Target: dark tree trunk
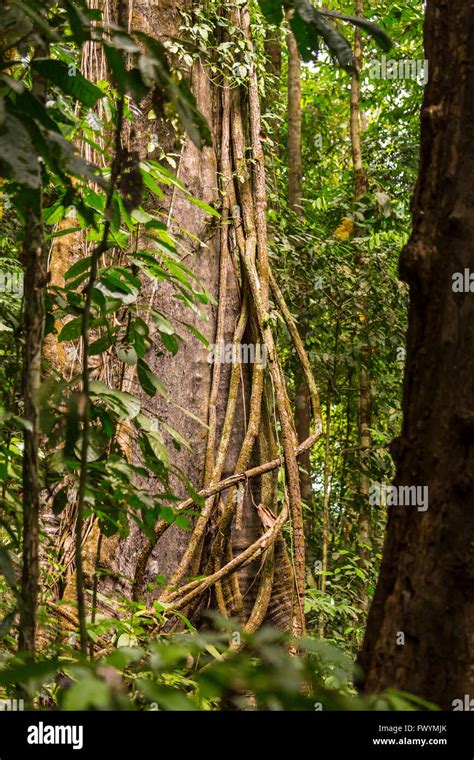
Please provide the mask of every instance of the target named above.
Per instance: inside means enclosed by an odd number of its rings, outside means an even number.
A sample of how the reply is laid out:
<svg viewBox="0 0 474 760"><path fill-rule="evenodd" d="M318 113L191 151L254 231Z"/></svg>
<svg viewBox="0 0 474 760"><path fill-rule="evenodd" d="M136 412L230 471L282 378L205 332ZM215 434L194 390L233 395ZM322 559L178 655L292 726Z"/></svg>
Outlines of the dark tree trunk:
<svg viewBox="0 0 474 760"><path fill-rule="evenodd" d="M393 448L398 467L395 485L429 486L429 509L419 512L416 507L392 507L389 516L385 548L380 578L370 613L360 663L365 674L363 688L372 693L391 687L426 697L444 708L452 708L452 701L474 692L474 411L474 293L453 293L453 274L473 265L474 211L474 5L463 0L429 0L425 25L426 56L429 61L429 79L423 103L420 175L414 199L414 224L412 236L401 257L400 274L410 287L411 301L409 316L408 345L403 405L404 417L402 433Z"/></svg>
<svg viewBox="0 0 474 760"><path fill-rule="evenodd" d="M39 456L40 415L39 398L41 379L41 362L44 325L44 289L46 282L44 247L44 233L40 218L40 210L31 210L27 224L23 255L25 264L23 329L25 338L23 380L24 418L27 424L24 431L23 482L23 545L19 644L19 648L33 653L35 648L36 617L39 575L39 524L40 502Z"/></svg>
<svg viewBox="0 0 474 760"><path fill-rule="evenodd" d="M287 37L288 51L288 202L291 209L300 216L304 217L304 210L302 206L302 126L301 99L301 63L295 36L290 32Z"/></svg>
<svg viewBox="0 0 474 760"><path fill-rule="evenodd" d="M294 35L290 32L287 36L288 56L288 205L304 221L303 192L302 143L301 77L301 60ZM297 373L297 378L295 394L295 420L297 436L299 441L305 440L310 436L311 422L311 399L308 384L302 371ZM305 520L306 536L309 540L313 531L313 516L312 511L313 501L310 452L306 451L300 458L299 463L301 497L306 507ZM300 333L304 339L308 329L307 320L300 326Z"/></svg>
<svg viewBox="0 0 474 760"><path fill-rule="evenodd" d="M358 500L357 498L359 554L362 566L366 571L368 566L368 549L370 545L370 519L369 504L370 480L368 471L371 449L371 416L372 392L370 376L367 367L363 365L360 369L358 405L359 467ZM361 74L363 62L363 50L361 30L356 27L354 41L354 58L355 70L351 79L350 120L352 153L354 177L354 199L357 204L368 191L368 175L363 163L362 141ZM369 336L365 329L361 336L364 361L370 355ZM366 298L361 290L359 296L364 324L367 318ZM355 12L357 16L364 16L364 0L355 0ZM368 595L364 586L361 596L361 605L365 612L368 607ZM365 274L363 261L359 261L359 275L362 281ZM355 237L362 236L361 227L355 227Z"/></svg>
<svg viewBox="0 0 474 760"><path fill-rule="evenodd" d="M36 639L36 620L39 580L39 543L40 485L39 464L41 367L45 317L44 293L48 280L44 230L41 219L42 192L41 188L33 194L27 215L23 248L24 282L23 315L24 354L23 358L22 387L25 425L24 432L24 452L22 468L23 504L21 603L20 608L19 649L34 655ZM42 102L46 101L47 83L40 75L33 75L33 93ZM42 55L45 47L39 43L34 55Z"/></svg>
<svg viewBox="0 0 474 760"><path fill-rule="evenodd" d="M311 430L311 399L308 385L302 373L299 373L295 396L295 420L297 436L299 441L304 441L309 437ZM301 496L306 508L305 517L305 530L307 541L311 540L314 529L313 502L313 494L311 472L311 464L310 453L309 451L302 455L299 460L300 470L300 480Z"/></svg>

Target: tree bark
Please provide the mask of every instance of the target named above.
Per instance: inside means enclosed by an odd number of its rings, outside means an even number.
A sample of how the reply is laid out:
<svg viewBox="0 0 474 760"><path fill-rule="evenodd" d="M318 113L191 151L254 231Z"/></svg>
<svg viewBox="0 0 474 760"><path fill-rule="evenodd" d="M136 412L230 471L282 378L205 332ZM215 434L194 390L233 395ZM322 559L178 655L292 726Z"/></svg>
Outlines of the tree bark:
<svg viewBox="0 0 474 760"><path fill-rule="evenodd" d="M370 427L371 423L371 383L369 373L363 365L360 370L358 403L359 451L358 525L360 555L363 565L367 566L368 548L370 541L370 523L369 504L370 482L368 471L371 443ZM354 62L355 70L352 76L351 85L351 111L350 115L352 152L355 187L354 192L354 199L356 204L368 190L368 178L363 162L361 132L360 81L363 59L362 39L360 29L356 27L355 32L354 55ZM356 0L355 7L356 16L364 16L364 0ZM368 597L365 588L360 601L365 610L368 606ZM367 338L361 348L366 359L369 354ZM366 309L364 303L360 313L366 324ZM360 229L356 227L355 236L360 235ZM365 297L361 293L361 301L365 301ZM361 266L360 275L365 275Z"/></svg>
<svg viewBox="0 0 474 760"><path fill-rule="evenodd" d="M24 433L23 480L23 545L19 645L19 649L34 653L35 648L36 618L39 576L39 527L40 497L39 456L40 412L39 397L41 381L41 363L45 313L44 300L44 289L46 285L46 268L44 234L39 211L31 210L27 224L23 255L25 263L24 292L24 309L23 326L25 339L23 381L24 417L26 425Z"/></svg>
<svg viewBox="0 0 474 760"><path fill-rule="evenodd" d="M287 34L288 58L288 203L291 210L300 218L304 220L303 193L302 138L301 83L301 62L296 40L292 32ZM298 441L304 441L309 437L311 426L311 398L309 388L303 372L297 372L297 378L295 394L295 422ZM312 487L310 450L299 458L301 497L306 508L305 515L305 530L307 542L313 531L313 491ZM303 342L308 327L304 322L299 329Z"/></svg>
<svg viewBox="0 0 474 760"><path fill-rule="evenodd" d="M268 80L266 83L264 105L266 120L270 130L272 141L272 147L268 173L272 188L276 190L275 163L280 156L280 116L275 111L280 92L280 80L282 73L282 49L281 30L279 29L268 31L264 46L267 62L266 70L268 75Z"/></svg>
<svg viewBox="0 0 474 760"><path fill-rule="evenodd" d="M192 90L213 134L213 147L199 151L187 138L184 142L176 172L195 197L221 208L223 224L213 230L205 213L177 193L167 199L165 209L169 215L171 232L178 238L184 228L206 244L194 246L188 265L220 303L206 308L207 322L190 312L185 319L200 329L212 344L222 338L225 344L266 341L264 319L268 302L265 181L256 72L249 72L248 87L230 89L225 79L215 85L205 70L205 62L196 62L191 73ZM147 601L160 594L198 621L201 610L210 606L240 618L252 628L265 621L296 630L295 613L299 621L301 601L281 535L272 550L265 548L265 572L260 558L243 565L237 558L251 546L257 546L262 526L256 505L260 499L270 510L276 510L276 488L266 488L263 483L245 481L241 494L232 490L208 499L189 533L174 526L155 532L159 538L152 552L148 541L132 523L129 537L122 540L112 568L122 575L118 582L104 581L112 591L119 588L128 595L133 591L124 576L136 580L133 592L136 599L161 574L170 582L167 588L144 593ZM159 417L183 434L192 447L173 452L173 461L197 488L208 486L275 454L262 425L268 387L258 366L210 365L207 350L198 340L186 337L187 346L171 358L152 353L145 359L167 387L171 399L193 414L194 418L162 399L145 397L131 376L129 385ZM151 10L147 2L134 2L131 27L161 38L179 36L180 16L173 2L161 0ZM158 292L150 292L146 298L175 322L183 318L182 307L170 285L161 282ZM232 22L251 46L248 9L238 6L229 11ZM151 122L144 117L135 123L136 147L146 156ZM166 132L162 123L153 124L162 145L175 151L175 135ZM203 574L214 582L186 583L186 578ZM278 414L287 411L280 382ZM183 484L173 478L174 493L183 498ZM272 347L271 369L275 378L279 371ZM285 427L287 440L291 440L291 419ZM209 431L197 421L196 417L208 423ZM194 2L188 1L185 8L191 10ZM297 501L293 488L291 506ZM225 567L237 570L230 576ZM139 485L151 486L145 478ZM297 631L304 632L304 620Z"/></svg>
<svg viewBox="0 0 474 760"><path fill-rule="evenodd" d="M392 446L397 464L396 485L428 486L429 506L425 512L413 507L390 507L381 573L369 617L365 640L359 661L364 673L362 688L371 693L390 687L425 697L445 709L453 708L453 700L474 694L474 413L474 302L472 292L453 293L453 275L473 265L472 244L474 233L474 199L471 188L474 171L474 8L463 0L428 0L425 24L425 44L430 78L425 91L421 120L421 167L413 204L413 232L400 260L400 277L409 284L411 296L403 403L404 418L401 436Z"/></svg>
<svg viewBox="0 0 474 760"><path fill-rule="evenodd" d="M48 280L45 235L41 217L42 193L40 188L35 194L26 220L25 239L23 247L24 279L23 321L24 349L22 381L25 426L24 431L24 453L22 463L23 539L19 641L19 649L35 654L36 622L39 576L39 524L41 487L39 469L41 369L45 316L44 294ZM40 101L45 102L48 84L41 76L33 75L33 92ZM45 47L40 44L35 54L42 55Z"/></svg>
<svg viewBox="0 0 474 760"><path fill-rule="evenodd" d="M288 201L290 209L300 216L304 217L304 210L302 205L302 137L301 102L301 63L296 41L293 33L289 32L287 36L288 54Z"/></svg>

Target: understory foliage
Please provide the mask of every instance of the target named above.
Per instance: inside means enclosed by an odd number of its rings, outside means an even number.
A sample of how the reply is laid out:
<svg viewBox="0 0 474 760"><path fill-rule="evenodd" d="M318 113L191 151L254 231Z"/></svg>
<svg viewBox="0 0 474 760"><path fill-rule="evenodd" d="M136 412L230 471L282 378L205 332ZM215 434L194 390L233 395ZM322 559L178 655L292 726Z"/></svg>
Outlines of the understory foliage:
<svg viewBox="0 0 474 760"><path fill-rule="evenodd" d="M327 638L355 652L361 644L366 617L360 603L363 594L373 595L383 544L386 506L372 505L370 551L364 560L359 539L357 519L361 506L358 502L357 485L360 472L358 426L358 383L361 367L366 369L371 379L371 453L364 465L371 482L390 482L395 472L389 446L399 433L401 421L401 387L405 356L407 288L398 278L398 257L410 231L410 199L418 164L419 111L423 87L421 78L388 79L371 77L371 67L383 58L376 46L365 44L361 80L364 165L368 175L368 191L355 203L349 127L350 82L345 74L321 63L302 68L303 167L304 218L289 209L285 194L288 173L286 154L272 155L276 188L270 207L273 258L278 278L289 305L304 327L305 345L319 385L323 415L331 417L329 511L329 555L326 593L321 595L320 569L324 488L323 475L326 453L322 443L312 450L313 505L308 550L308 615L316 630L319 616L325 617ZM381 21L394 42L394 47L385 60L423 62L422 33L423 4L370 2L365 9L368 16ZM287 372L293 382L297 374L293 350L283 327L279 335ZM280 145L286 146L287 124L281 111ZM341 3L341 11L350 12L351 3Z"/></svg>
<svg viewBox="0 0 474 760"><path fill-rule="evenodd" d="M112 24L106 13L83 0L11 2L0 8L0 356L0 695L14 695L19 688L37 706L64 709L412 709L429 706L403 694L389 693L374 701L355 696L353 658L361 643L367 610L364 598L373 594L381 554L385 516L383 505L371 510L369 545L361 545L358 524L360 467L372 481L389 481L394 472L389 446L399 430L407 295L397 276L398 255L409 234L409 199L417 169L418 115L422 89L419 80L371 78L369 68L382 55L421 60L422 3L369 2L364 20L355 18L351 2L334 2L331 12L303 0L250 2L251 48L217 0L181 14L181 36L165 43L128 27L124 16ZM179 148L188 139L200 150L212 144L211 132L190 89L190 71L200 60L209 79L246 92L254 73L260 104L267 176L269 258L276 284L263 314L253 305L256 339L271 331L292 408L301 374L301 355L291 333L296 324L318 391L322 429L311 452L312 503L303 505L306 551L303 584L306 633L299 642L266 626L255 632L213 613L199 631L175 601L122 598L118 616L100 613L98 583L106 571L95 565L90 609L84 596L83 531L96 523L104 540L128 535L133 522L153 547L158 527L174 524L190 532L207 501L174 461L173 452L189 445L184 436L154 411L155 396L184 412L146 360L150 350L172 362L191 335L209 350L209 343L189 317L218 302L193 272L192 253L201 243L186 229L172 235L172 212L164 212L160 201L175 195L206 214L209 234L231 221L232 209L224 202L211 206L192 196L176 168L176 153L149 144L152 159L126 147L139 119L162 120L178 135ZM303 200L298 212L288 204L286 89L288 66L286 35L292 29L302 61L302 120ZM362 30L366 46L361 81L368 192L354 201L349 122L354 24ZM358 424L358 384L362 367L371 378L371 455L361 463ZM25 513L35 514L34 494L46 518L38 524L39 556L25 575ZM159 310L150 297L166 285L181 306L179 325ZM48 528L48 518L73 522L76 542L64 551ZM65 566L75 563L76 600L61 600ZM288 500L288 480L280 467L275 499L282 515ZM298 559L295 525L281 529L289 557ZM282 54L280 71L269 66L268 40L278 41ZM38 642L35 661L26 657L28 638L24 630L34 626ZM61 272L52 265L62 244L69 246L68 263ZM41 365L35 377L34 325L40 328ZM39 294L42 313L28 315L27 293ZM189 497L186 508L173 491L173 482L182 483ZM92 50L101 52L106 69L91 71ZM160 635L169 620L178 620L184 632ZM38 605L31 608L29 597L36 572ZM277 437L285 425L273 408ZM322 535L325 509L330 533ZM232 181L244 183L233 166ZM256 164L247 145L247 165ZM321 563L325 540L328 562ZM132 444L141 461L130 457Z"/></svg>

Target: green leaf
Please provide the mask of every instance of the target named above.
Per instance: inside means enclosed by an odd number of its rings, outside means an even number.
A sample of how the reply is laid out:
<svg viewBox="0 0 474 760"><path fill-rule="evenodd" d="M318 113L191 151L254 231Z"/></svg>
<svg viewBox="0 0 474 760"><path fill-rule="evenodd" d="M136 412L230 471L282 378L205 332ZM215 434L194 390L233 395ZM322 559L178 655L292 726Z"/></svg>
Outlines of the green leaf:
<svg viewBox="0 0 474 760"><path fill-rule="evenodd" d="M143 434L154 455L158 460L164 464L167 469L169 466L169 457L168 452L162 438L161 434L157 431L150 431Z"/></svg>
<svg viewBox="0 0 474 760"><path fill-rule="evenodd" d="M141 208L135 208L131 213L131 217L136 221L142 224L146 224L151 221L154 221L154 217L150 214Z"/></svg>
<svg viewBox="0 0 474 760"><path fill-rule="evenodd" d="M99 381L92 381L90 384L90 395L103 401L110 410L115 413L118 418L122 420L130 420L135 418L140 412L141 405L139 400L130 394L122 391L109 389L105 384Z"/></svg>
<svg viewBox="0 0 474 760"><path fill-rule="evenodd" d="M81 231L82 227L70 227L70 228L59 230L47 236L47 240L55 239L59 237L61 237L72 234L73 233Z"/></svg>
<svg viewBox="0 0 474 760"><path fill-rule="evenodd" d="M0 128L0 172L3 172L3 176L31 189L38 189L41 184L41 175L37 152L27 131L20 120L7 112Z"/></svg>
<svg viewBox="0 0 474 760"><path fill-rule="evenodd" d="M133 346L123 346L117 349L117 355L119 360L131 366L136 365L138 360L137 352Z"/></svg>
<svg viewBox="0 0 474 760"><path fill-rule="evenodd" d="M217 218L220 218L220 213L205 202L201 200L190 195L186 198L189 202L205 211L207 213Z"/></svg>
<svg viewBox="0 0 474 760"><path fill-rule="evenodd" d="M16 614L16 610L12 610L11 612L6 615L0 623L0 639L4 639L9 633L15 621Z"/></svg>
<svg viewBox="0 0 474 760"><path fill-rule="evenodd" d="M85 42L90 39L90 23L88 18L74 3L69 0L65 0L64 2L68 16L72 34L76 43L80 46Z"/></svg>
<svg viewBox="0 0 474 760"><path fill-rule="evenodd" d="M58 337L58 342L62 342L67 341L74 340L78 339L81 335L82 331L82 317L78 317L74 319L66 323L66 324L61 331Z"/></svg>
<svg viewBox="0 0 474 760"><path fill-rule="evenodd" d="M182 530L189 531L191 526L190 524L190 520L187 516L182 514L178 514L176 517L175 521L174 521L176 526L182 529Z"/></svg>
<svg viewBox="0 0 474 760"><path fill-rule="evenodd" d="M90 265L92 260L92 256L88 256L79 260L68 269L65 275L65 279L68 280L73 279L79 275L89 271Z"/></svg>
<svg viewBox="0 0 474 760"><path fill-rule="evenodd" d="M161 339L166 349L174 356L176 355L179 350L179 345L178 341L174 335L169 335L165 333L160 333Z"/></svg>
<svg viewBox="0 0 474 760"><path fill-rule="evenodd" d="M68 491L67 486L57 492L54 497L52 504L52 510L55 515L59 515L64 509L67 505L69 500L68 497Z"/></svg>
<svg viewBox="0 0 474 760"><path fill-rule="evenodd" d="M160 312L153 310L152 315L153 320L161 335L165 334L171 336L175 334L175 330L172 324Z"/></svg>
<svg viewBox="0 0 474 760"><path fill-rule="evenodd" d="M210 347L210 343L200 331L195 327L191 324L185 322L181 323L205 346L208 350Z"/></svg>
<svg viewBox="0 0 474 760"><path fill-rule="evenodd" d="M175 520L175 513L171 507L169 507L163 506L160 511L160 518L164 520L166 522L170 524L172 524Z"/></svg>
<svg viewBox="0 0 474 760"><path fill-rule="evenodd" d="M141 162L140 168L143 181L146 187L154 193L158 198L162 198L164 195L163 191L156 181L150 174L146 169L144 164Z"/></svg>
<svg viewBox="0 0 474 760"><path fill-rule="evenodd" d="M282 22L284 14L283 9L283 3L279 0L259 0L259 5L263 14L269 23L274 25L278 25Z"/></svg>
<svg viewBox="0 0 474 760"><path fill-rule="evenodd" d="M6 549L0 546L0 574L4 576L8 584L12 588L14 588L16 584L16 579L12 563L9 555Z"/></svg>
<svg viewBox="0 0 474 760"><path fill-rule="evenodd" d="M179 446L183 445L187 449L191 450L191 447L187 439L183 436L170 425L163 420L161 420L161 424L164 429L168 432L175 443Z"/></svg>
<svg viewBox="0 0 474 760"><path fill-rule="evenodd" d="M59 87L63 92L79 101L88 108L92 108L99 99L105 97L105 93L98 87L87 80L78 71L74 71L63 61L48 59L34 59L31 63L32 67L52 84Z"/></svg>
<svg viewBox="0 0 474 760"><path fill-rule="evenodd" d="M205 503L204 497L200 496L187 476L182 470L178 468L174 468L174 472L180 479L184 484L187 491L189 495L193 500L196 505L203 508Z"/></svg>
<svg viewBox="0 0 474 760"><path fill-rule="evenodd" d="M104 681L97 678L92 674L82 675L80 679L65 691L61 706L63 710L80 711L90 709L104 710L110 707L111 697L111 690L109 685Z"/></svg>
<svg viewBox="0 0 474 760"><path fill-rule="evenodd" d="M122 633L119 637L116 643L116 648L135 646L138 642L137 637L133 635L126 633Z"/></svg>
<svg viewBox="0 0 474 760"><path fill-rule="evenodd" d="M114 330L107 333L102 336L96 340L89 346L88 355L91 356L95 356L100 354L107 350L114 344L115 338L115 333L118 330Z"/></svg>
<svg viewBox="0 0 474 760"><path fill-rule="evenodd" d="M46 108L27 88L23 88L22 92L15 95L14 101L15 107L15 111L26 115L33 118L48 130L59 132L59 128L55 121L51 118Z"/></svg>
<svg viewBox="0 0 474 760"><path fill-rule="evenodd" d="M14 665L0 670L0 685L12 687L18 683L25 683L31 680L36 680L44 682L47 678L57 672L60 665L59 660L46 661L30 662L23 664Z"/></svg>
<svg viewBox="0 0 474 760"><path fill-rule="evenodd" d="M137 373L139 381L146 393L151 396L155 396L157 390L166 400L170 397L166 388L159 378L155 375L144 361L140 359L137 365Z"/></svg>

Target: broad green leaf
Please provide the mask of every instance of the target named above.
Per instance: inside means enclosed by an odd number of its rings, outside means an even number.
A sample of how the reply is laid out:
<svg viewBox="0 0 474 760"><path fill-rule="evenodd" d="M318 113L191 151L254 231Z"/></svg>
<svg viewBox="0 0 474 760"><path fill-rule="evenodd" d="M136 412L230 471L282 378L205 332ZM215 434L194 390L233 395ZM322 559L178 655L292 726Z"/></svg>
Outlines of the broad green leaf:
<svg viewBox="0 0 474 760"><path fill-rule="evenodd" d="M13 46L17 41L27 36L32 30L32 24L29 18L17 7L7 7L4 3L0 9L0 24L2 39L2 45L9 45Z"/></svg>
<svg viewBox="0 0 474 760"><path fill-rule="evenodd" d="M161 424L164 430L166 430L170 435L174 442L180 446L182 445L187 449L191 450L191 446L185 437L183 436L170 425L163 420L160 420Z"/></svg>
<svg viewBox="0 0 474 760"><path fill-rule="evenodd" d="M157 311L153 310L152 315L153 320L157 328L161 334L174 335L176 331L173 326L166 317Z"/></svg>
<svg viewBox="0 0 474 760"><path fill-rule="evenodd" d="M138 360L137 352L133 346L123 346L117 349L117 355L119 360L131 366L136 365Z"/></svg>
<svg viewBox="0 0 474 760"><path fill-rule="evenodd" d="M60 666L60 662L56 660L31 662L23 664L15 664L0 670L0 685L5 686L13 687L18 683L26 683L31 680L43 682L57 671Z"/></svg>
<svg viewBox="0 0 474 760"><path fill-rule="evenodd" d="M72 34L76 43L80 46L90 38L90 22L87 16L79 9L75 3L70 0L65 0L65 6L68 16Z"/></svg>
<svg viewBox="0 0 474 760"><path fill-rule="evenodd" d="M102 710L110 707L111 697L111 690L109 685L104 681L96 677L92 674L81 675L77 682L72 684L65 690L61 705L61 709L72 711L93 709Z"/></svg>
<svg viewBox="0 0 474 760"><path fill-rule="evenodd" d="M164 464L167 469L169 466L169 457L168 452L162 438L161 434L157 431L150 431L143 434L147 441L153 453L158 460Z"/></svg>
<svg viewBox="0 0 474 760"><path fill-rule="evenodd" d="M31 66L40 74L52 84L59 87L63 92L79 101L84 105L89 108L93 107L97 101L106 95L101 89L84 78L84 77L79 71L75 71L62 61L49 59L40 59L36 58L31 62Z"/></svg>
<svg viewBox="0 0 474 760"><path fill-rule="evenodd" d="M140 412L141 405L140 401L130 394L122 391L114 390L110 389L103 383L99 381L91 381L90 386L91 396L103 401L108 408L117 415L120 420L133 420Z"/></svg>
<svg viewBox="0 0 474 760"><path fill-rule="evenodd" d="M208 350L210 347L210 343L205 337L196 327L188 323L184 322L182 324L205 346Z"/></svg>
<svg viewBox="0 0 474 760"><path fill-rule="evenodd" d="M89 271L90 266L92 259L91 255L87 257L83 258L73 264L67 271L65 275L65 279L69 280L73 279L79 275Z"/></svg>
<svg viewBox="0 0 474 760"><path fill-rule="evenodd" d="M157 182L145 168L143 162L141 165L141 173L145 186L159 198L161 198L164 196L164 192Z"/></svg>
<svg viewBox="0 0 474 760"><path fill-rule="evenodd" d="M16 579L12 563L9 555L7 551L4 547L0 546L0 574L4 576L9 586L13 588L16 583Z"/></svg>
<svg viewBox="0 0 474 760"><path fill-rule="evenodd" d="M259 0L259 5L263 14L269 23L274 25L278 25L282 22L284 14L283 9L283 5L282 0Z"/></svg>
<svg viewBox="0 0 474 760"><path fill-rule="evenodd" d="M140 383L147 394L153 397L157 390L165 399L169 399L169 395L164 385L159 378L155 375L144 361L140 359L137 366L137 373Z"/></svg>
<svg viewBox="0 0 474 760"><path fill-rule="evenodd" d="M100 354L106 351L114 344L115 340L115 335L118 329L113 329L108 332L93 342L89 345L88 356L95 356Z"/></svg>
<svg viewBox="0 0 474 760"><path fill-rule="evenodd" d="M207 213L217 218L220 218L220 213L215 209L205 202L190 195L186 198L189 202L205 211Z"/></svg>
<svg viewBox="0 0 474 760"><path fill-rule="evenodd" d="M0 125L0 175L32 189L39 189L41 182L40 165L38 161L38 155L28 132L20 120L7 112L3 121Z"/></svg>
<svg viewBox="0 0 474 760"><path fill-rule="evenodd" d="M81 335L82 331L82 317L78 317L72 320L71 320L65 324L58 337L58 342L62 342L67 341L74 340L78 339Z"/></svg>

